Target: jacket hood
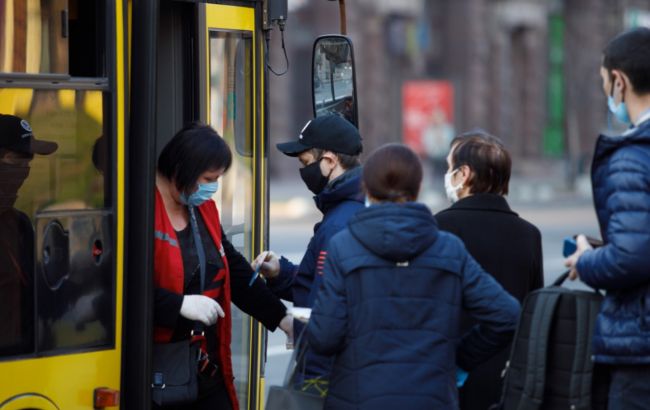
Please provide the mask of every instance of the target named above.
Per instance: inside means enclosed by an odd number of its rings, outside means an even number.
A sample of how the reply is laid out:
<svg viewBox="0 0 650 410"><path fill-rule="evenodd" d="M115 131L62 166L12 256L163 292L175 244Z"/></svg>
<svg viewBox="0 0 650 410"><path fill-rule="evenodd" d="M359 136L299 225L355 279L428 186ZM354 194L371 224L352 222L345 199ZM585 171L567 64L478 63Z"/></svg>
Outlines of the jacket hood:
<svg viewBox="0 0 650 410"><path fill-rule="evenodd" d="M317 208L324 214L330 209L342 202L348 200L364 204L364 196L361 189L361 177L362 169L360 166L349 170L329 183L322 192L314 197Z"/></svg>
<svg viewBox="0 0 650 410"><path fill-rule="evenodd" d="M429 209L422 204L414 202L404 203L405 204L389 203L375 204L358 212L349 222L349 229L353 236L369 250L376 255L394 262L405 262L413 259L431 246L438 237L438 228L436 220Z"/></svg>

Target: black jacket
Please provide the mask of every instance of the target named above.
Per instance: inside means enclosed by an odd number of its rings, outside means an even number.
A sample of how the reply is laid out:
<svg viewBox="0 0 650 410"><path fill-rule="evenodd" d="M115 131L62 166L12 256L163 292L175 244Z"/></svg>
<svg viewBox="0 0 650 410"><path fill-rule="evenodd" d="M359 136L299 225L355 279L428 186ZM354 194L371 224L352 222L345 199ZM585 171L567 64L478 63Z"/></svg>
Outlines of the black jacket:
<svg viewBox="0 0 650 410"><path fill-rule="evenodd" d="M493 194L476 194L462 199L436 215L440 229L453 233L462 239L469 252L485 270L489 273L511 294L521 302L528 293L543 286L543 267L541 235L538 229L512 211L504 197ZM473 371L470 375L464 387L460 390L460 403L462 409L484 409L499 400L501 389L501 379L500 374L508 357L509 349L503 351ZM468 328L472 324L468 317L462 327Z"/></svg>
<svg viewBox="0 0 650 410"><path fill-rule="evenodd" d="M230 273L230 285L232 302L241 310L261 322L267 329L274 331L286 313L286 309L279 299L275 297L265 284L259 279L248 286L253 273L251 266L241 253L236 250L226 237L222 227L222 244L228 262ZM191 327L186 319L179 315L184 295L180 295L161 288L155 287L154 324L174 328L177 337L179 331L178 322L185 323L179 327L188 331ZM206 276L206 282L211 281L214 276Z"/></svg>

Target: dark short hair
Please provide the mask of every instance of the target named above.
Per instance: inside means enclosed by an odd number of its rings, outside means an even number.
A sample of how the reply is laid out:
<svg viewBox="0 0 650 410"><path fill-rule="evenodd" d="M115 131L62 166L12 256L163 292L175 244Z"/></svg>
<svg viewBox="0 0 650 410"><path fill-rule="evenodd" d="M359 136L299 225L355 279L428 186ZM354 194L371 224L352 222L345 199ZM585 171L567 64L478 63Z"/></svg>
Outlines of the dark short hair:
<svg viewBox="0 0 650 410"><path fill-rule="evenodd" d="M360 165L359 155L350 155L331 151L338 159L340 164L346 171L350 169L354 168ZM315 159L322 158L323 153L328 150L323 149L313 148L310 151Z"/></svg>
<svg viewBox="0 0 650 410"><path fill-rule="evenodd" d="M626 74L632 84L635 93L641 95L650 93L650 28L640 27L619 34L608 43L603 51L603 66L611 75L611 70L619 70Z"/></svg>
<svg viewBox="0 0 650 410"><path fill-rule="evenodd" d="M422 181L422 166L416 153L412 149L402 144L392 143L381 146L371 153L364 165L363 172L363 183L366 193L377 200L395 202L413 201L417 199Z"/></svg>
<svg viewBox="0 0 650 410"><path fill-rule="evenodd" d="M228 145L213 128L207 125L195 122L187 125L177 132L163 149L158 159L157 170L170 181L174 181L177 188L180 192L188 192L193 190L200 175L207 171L222 169L227 172L232 162L232 155Z"/></svg>
<svg viewBox="0 0 650 410"><path fill-rule="evenodd" d="M481 130L474 130L455 137L451 142L451 163L453 170L466 164L472 172L469 182L470 193L492 193L502 195L508 194L511 171L511 156L499 138Z"/></svg>

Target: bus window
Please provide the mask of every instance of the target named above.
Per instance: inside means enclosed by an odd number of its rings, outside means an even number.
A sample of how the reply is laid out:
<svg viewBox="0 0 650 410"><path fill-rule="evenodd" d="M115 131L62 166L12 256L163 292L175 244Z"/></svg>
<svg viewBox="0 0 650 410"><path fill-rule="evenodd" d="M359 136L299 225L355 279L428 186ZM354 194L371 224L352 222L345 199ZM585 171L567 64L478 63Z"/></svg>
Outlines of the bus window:
<svg viewBox="0 0 650 410"><path fill-rule="evenodd" d="M0 350L0 356L30 353L44 354L63 349L93 348L113 345L114 331L114 272L112 258L112 170L106 165L111 163L110 134L106 126L108 93L99 90L47 89L8 89L0 89L0 113L18 115L30 124L36 138L57 143L58 149L49 155L35 155L28 164L29 176L20 187L14 208L25 217L24 230L33 243L24 251L31 252L20 285L20 299L10 307L3 301L0 318L21 322L21 350ZM15 343L14 337L0 330L0 346ZM0 215L0 228L7 228L9 220ZM0 292L8 294L9 288L0 286ZM2 272L5 278L12 272Z"/></svg>
<svg viewBox="0 0 650 410"><path fill-rule="evenodd" d="M77 77L105 77L104 62L104 26L103 21L104 0L59 0L15 1L0 1L0 72L9 73L42 74L59 74Z"/></svg>
<svg viewBox="0 0 650 410"><path fill-rule="evenodd" d="M233 151L233 163L229 172L225 175L222 187L217 194L217 200L224 232L235 248L248 258L252 258L253 180L252 139L252 103L252 41L249 35L243 33L210 31L209 43L210 81L210 123L228 143ZM237 392L241 403L246 403L249 379L250 319L233 305L232 354Z"/></svg>
<svg viewBox="0 0 650 410"><path fill-rule="evenodd" d="M62 16L67 12L67 1L50 0L45 2L35 1L7 1L1 3L0 24L0 71L5 72L32 73L53 73L68 74L68 39L65 34Z"/></svg>

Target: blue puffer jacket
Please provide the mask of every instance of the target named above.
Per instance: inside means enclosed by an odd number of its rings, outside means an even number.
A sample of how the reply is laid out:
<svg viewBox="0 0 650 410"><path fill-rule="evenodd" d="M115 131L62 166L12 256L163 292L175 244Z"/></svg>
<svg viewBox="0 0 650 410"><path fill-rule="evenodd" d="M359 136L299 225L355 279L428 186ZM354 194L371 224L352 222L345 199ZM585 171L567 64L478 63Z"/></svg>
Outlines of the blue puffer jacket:
<svg viewBox="0 0 650 410"><path fill-rule="evenodd" d="M293 302L296 307L312 307L322 280L325 254L330 239L344 228L355 213L364 207L364 196L361 190L361 179L362 167L356 167L346 172L331 182L321 193L314 197L317 208L323 213L323 220L314 226L314 235L310 240L305 253L299 265L295 265L285 258L281 258L281 271L279 276L268 283L274 293L282 298ZM330 370L332 361L330 357L321 356L309 351L306 355L306 365L304 371L304 378L325 381ZM303 322L295 320L294 325L294 334L298 337L304 328ZM298 377L298 382L301 383L303 374Z"/></svg>
<svg viewBox="0 0 650 410"><path fill-rule="evenodd" d="M325 265L324 282L318 294L307 330L308 340L313 350L335 356L325 408L341 410L424 409L451 409L459 407L455 379L456 365L468 371L508 344L515 327L520 305L490 275L486 274L468 253L459 239L453 235L438 230L436 220L425 206L417 203L374 205L359 212L353 217L347 229L338 234L331 240ZM460 314L465 308L481 323L461 339L459 332Z"/></svg>
<svg viewBox="0 0 650 410"><path fill-rule="evenodd" d="M579 259L576 267L582 280L592 287L608 290L596 324L593 348L596 362L615 364L650 364L650 119L620 137L599 136L592 165L592 181L594 202L605 246L586 252Z"/></svg>

